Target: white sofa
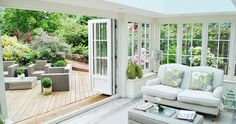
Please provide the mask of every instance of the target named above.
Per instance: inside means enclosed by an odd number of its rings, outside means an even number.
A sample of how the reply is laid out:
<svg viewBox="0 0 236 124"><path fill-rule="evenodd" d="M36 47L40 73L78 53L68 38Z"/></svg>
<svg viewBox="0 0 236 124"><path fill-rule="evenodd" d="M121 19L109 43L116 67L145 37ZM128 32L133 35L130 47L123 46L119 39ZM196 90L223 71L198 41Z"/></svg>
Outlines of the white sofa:
<svg viewBox="0 0 236 124"><path fill-rule="evenodd" d="M208 114L215 115L217 116L219 113L219 109L221 104L221 100L223 92L223 86L222 86L224 74L223 71L212 67L202 66L194 67L190 67L178 64L167 64L165 65L161 65L158 72L157 78L147 81L146 86L142 87L143 99L146 101L152 102L184 109L192 110ZM191 71L200 71L214 73L213 82L212 87L213 85L213 92L200 91L196 90L190 90L189 87L190 83ZM170 68L177 69L185 71L182 82L179 88L176 88L164 85L161 84L162 78L167 67Z"/></svg>

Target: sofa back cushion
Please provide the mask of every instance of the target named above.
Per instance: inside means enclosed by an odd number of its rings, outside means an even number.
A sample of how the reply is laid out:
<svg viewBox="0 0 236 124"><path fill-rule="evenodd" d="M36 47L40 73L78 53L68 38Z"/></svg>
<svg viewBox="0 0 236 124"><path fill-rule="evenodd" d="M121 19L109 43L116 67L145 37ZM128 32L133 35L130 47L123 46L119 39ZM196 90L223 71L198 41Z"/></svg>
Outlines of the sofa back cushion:
<svg viewBox="0 0 236 124"><path fill-rule="evenodd" d="M224 74L225 73L221 70L216 68L205 66L200 66L196 67L192 67L191 70L192 71L199 71L203 72L214 73L213 75L212 90L214 90L217 86L221 86L223 82Z"/></svg>
<svg viewBox="0 0 236 124"><path fill-rule="evenodd" d="M189 78L188 73L189 75L189 70L190 70L188 66L183 65L179 64L164 64L166 65L161 65L158 72L158 76L157 77L161 80L161 84L162 83L164 75L166 68L176 69L179 70L184 71L184 72L181 85L180 84L180 88L185 89L187 89L189 86L188 82Z"/></svg>
<svg viewBox="0 0 236 124"><path fill-rule="evenodd" d="M203 72L201 71L202 72L198 71L192 71L190 77L191 75L190 85L190 89L194 90L198 90L212 92L212 85L214 73Z"/></svg>
<svg viewBox="0 0 236 124"><path fill-rule="evenodd" d="M164 73L163 78L161 84L173 87L179 87L183 80L183 77L184 71L176 69L170 68L167 67Z"/></svg>

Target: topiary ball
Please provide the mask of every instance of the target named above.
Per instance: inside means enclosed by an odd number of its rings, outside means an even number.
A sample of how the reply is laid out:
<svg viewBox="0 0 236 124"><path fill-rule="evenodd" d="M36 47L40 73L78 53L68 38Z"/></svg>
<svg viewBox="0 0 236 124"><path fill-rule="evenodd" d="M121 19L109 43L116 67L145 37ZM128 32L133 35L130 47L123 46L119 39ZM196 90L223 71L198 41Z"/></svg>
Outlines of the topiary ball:
<svg viewBox="0 0 236 124"><path fill-rule="evenodd" d="M136 64L136 73L138 77L138 78L142 78L143 77L143 73L142 69L141 64Z"/></svg>
<svg viewBox="0 0 236 124"><path fill-rule="evenodd" d="M136 77L136 65L132 62L131 61L128 65L128 69L127 74L128 72L128 78L131 79L135 79Z"/></svg>
<svg viewBox="0 0 236 124"><path fill-rule="evenodd" d="M45 78L41 80L42 87L47 88L51 87L53 82L52 83L52 79L50 78Z"/></svg>

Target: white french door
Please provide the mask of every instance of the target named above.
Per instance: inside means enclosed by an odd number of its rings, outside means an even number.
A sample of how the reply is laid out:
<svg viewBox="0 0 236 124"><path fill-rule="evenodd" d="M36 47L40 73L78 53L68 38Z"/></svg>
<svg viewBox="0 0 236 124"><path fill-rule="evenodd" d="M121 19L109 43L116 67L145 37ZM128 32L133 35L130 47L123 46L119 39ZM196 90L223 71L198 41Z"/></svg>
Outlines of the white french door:
<svg viewBox="0 0 236 124"><path fill-rule="evenodd" d="M114 61L114 42L115 32L114 23L115 21L111 19L100 19L98 20L93 20L89 21L89 55L90 79L92 86L92 90L104 94L108 95L112 95L115 93L114 68L115 70Z"/></svg>

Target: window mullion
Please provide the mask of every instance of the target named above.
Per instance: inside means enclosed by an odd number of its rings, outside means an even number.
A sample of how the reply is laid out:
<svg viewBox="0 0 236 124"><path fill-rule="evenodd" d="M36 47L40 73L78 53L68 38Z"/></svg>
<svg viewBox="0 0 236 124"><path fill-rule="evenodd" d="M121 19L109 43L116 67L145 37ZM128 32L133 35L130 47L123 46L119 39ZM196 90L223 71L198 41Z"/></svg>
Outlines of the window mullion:
<svg viewBox="0 0 236 124"><path fill-rule="evenodd" d="M141 63L141 22L138 22L138 59L139 57L138 62L140 65Z"/></svg>
<svg viewBox="0 0 236 124"><path fill-rule="evenodd" d="M201 65L203 66L207 65L207 56L208 42L208 23L206 22L203 23L202 34L202 41L201 56Z"/></svg>
<svg viewBox="0 0 236 124"><path fill-rule="evenodd" d="M221 23L219 23L218 31L218 35L217 46L217 59L216 57L217 63L217 67L215 68L218 68L219 60L219 49L220 39L220 35Z"/></svg>

